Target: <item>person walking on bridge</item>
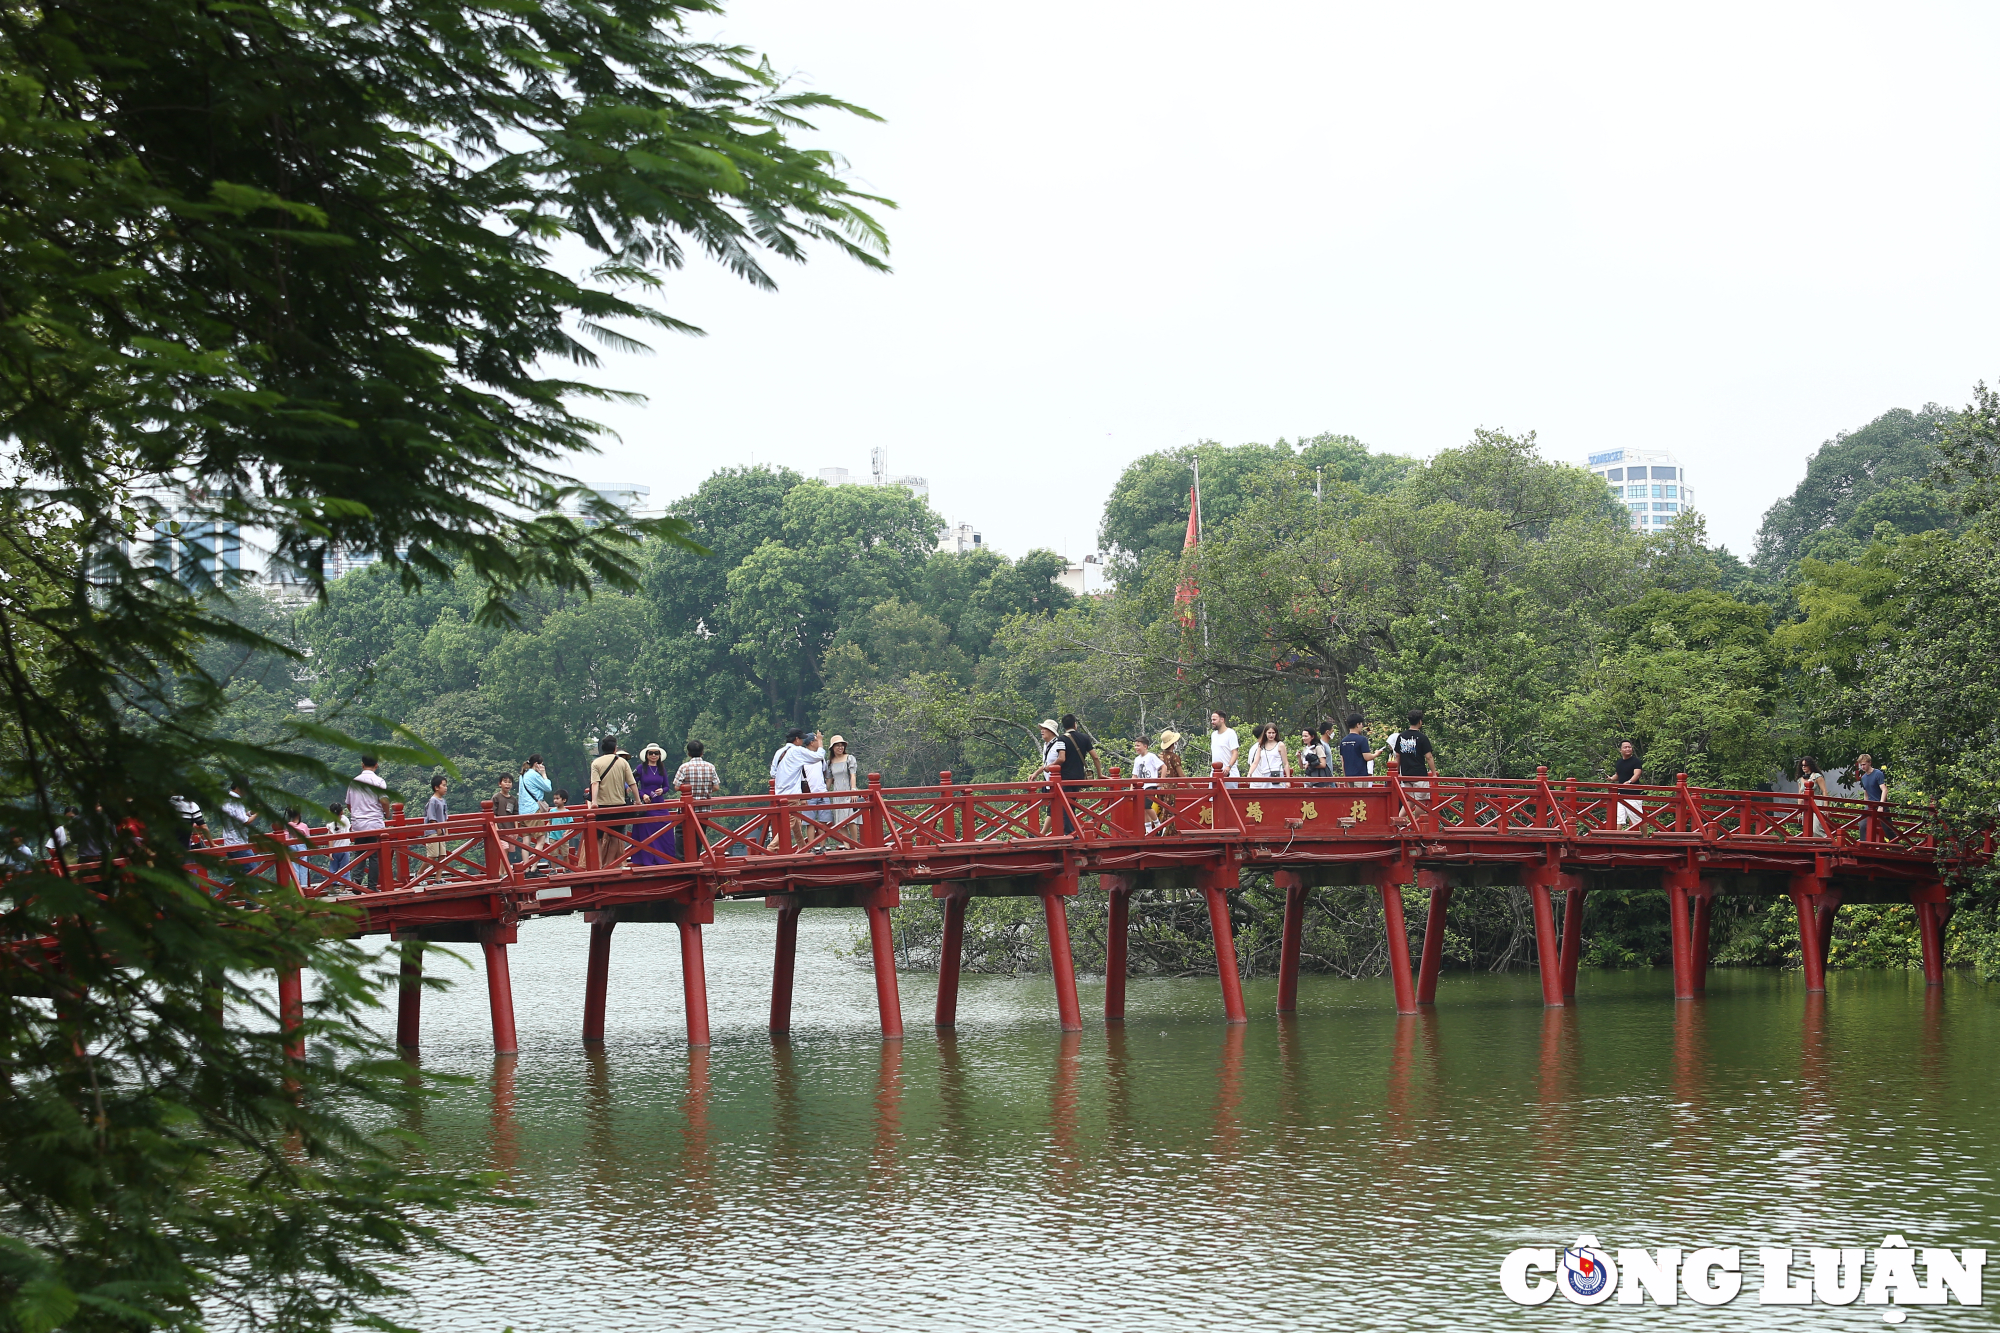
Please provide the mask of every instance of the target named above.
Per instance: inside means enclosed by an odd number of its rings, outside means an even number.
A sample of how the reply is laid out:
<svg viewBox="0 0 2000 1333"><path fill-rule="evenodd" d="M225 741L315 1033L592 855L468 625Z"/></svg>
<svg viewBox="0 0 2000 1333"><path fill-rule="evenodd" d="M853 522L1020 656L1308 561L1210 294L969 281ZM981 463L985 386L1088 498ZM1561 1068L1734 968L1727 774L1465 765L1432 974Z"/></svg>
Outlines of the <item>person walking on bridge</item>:
<svg viewBox="0 0 2000 1333"><path fill-rule="evenodd" d="M448 783L444 774L436 774L431 781L431 794L426 803L424 818L426 825L444 826L448 821L450 816L447 797ZM436 879L445 876L444 862L449 853L449 842L441 840L427 843L425 854L432 864L424 870L424 876Z"/></svg>
<svg viewBox="0 0 2000 1333"><path fill-rule="evenodd" d="M350 864L359 863L363 868L354 879L370 892L381 886L381 862L380 843L386 823L385 797L386 783L377 772L378 761L375 755L362 755L360 770L350 781L344 795L356 850L351 856Z"/></svg>
<svg viewBox="0 0 2000 1333"><path fill-rule="evenodd" d="M830 792L854 793L862 787L857 758L850 753L848 745L843 736L836 734L829 738L826 747L828 757L825 765L826 789ZM834 824L839 826L857 817L862 798L851 795L834 797Z"/></svg>
<svg viewBox="0 0 2000 1333"><path fill-rule="evenodd" d="M1642 784L1644 775L1643 764L1632 741L1628 739L1620 742L1620 755L1614 766L1614 784L1621 787L1637 788ZM1643 818L1643 799L1619 799L1617 806L1616 825L1621 828L1641 822Z"/></svg>
<svg viewBox="0 0 2000 1333"><path fill-rule="evenodd" d="M1102 780L1103 772L1095 738L1079 724L1076 714L1065 714L1061 719L1063 750L1060 775L1065 783L1086 781L1085 759L1088 755L1095 778Z"/></svg>
<svg viewBox="0 0 2000 1333"><path fill-rule="evenodd" d="M1406 727L1392 736L1390 742L1392 755L1396 758L1404 792L1420 800L1428 800L1431 784L1428 779L1437 773L1436 750L1423 730L1425 711L1413 708L1408 714Z"/></svg>
<svg viewBox="0 0 2000 1333"><path fill-rule="evenodd" d="M1225 776L1239 776L1238 757L1240 748L1237 733L1229 726L1226 713L1216 709L1209 716L1210 732L1211 763L1221 764Z"/></svg>
<svg viewBox="0 0 2000 1333"><path fill-rule="evenodd" d="M1361 714L1355 713L1346 717L1346 733L1342 736L1338 747L1342 768L1342 776L1349 778L1366 777L1371 773L1370 763L1380 754L1379 750L1370 751L1365 728L1365 720Z"/></svg>
<svg viewBox="0 0 2000 1333"><path fill-rule="evenodd" d="M1807 836L1824 836L1828 830L1824 820L1815 813L1808 812L1814 807L1814 802L1824 802L1829 796L1824 773L1812 757L1801 757L1798 762L1799 770L1799 803L1803 811L1809 811L1801 818Z"/></svg>
<svg viewBox="0 0 2000 1333"><path fill-rule="evenodd" d="M634 865L660 865L679 860L678 831L670 819L664 817L641 822L633 825L633 836L637 842L632 859ZM640 804L664 805L673 798L672 776L665 768L664 748L654 742L645 746L640 755L641 762L635 773Z"/></svg>
<svg viewBox="0 0 2000 1333"><path fill-rule="evenodd" d="M622 807L635 803L638 793L632 767L619 749L615 736L607 735L600 740L598 757L591 764L589 809ZM625 826L600 826L598 835L599 867L607 867L616 864Z"/></svg>
<svg viewBox="0 0 2000 1333"><path fill-rule="evenodd" d="M706 800L714 796L719 786L719 773L713 764L704 758L705 746L701 740L689 740L685 747L687 759L679 765L674 776L673 785L676 792L685 786L694 800Z"/></svg>
<svg viewBox="0 0 2000 1333"><path fill-rule="evenodd" d="M1861 753L1856 760L1854 781L1858 783L1868 804L1864 837L1870 841L1878 840L1880 831L1877 815L1886 797L1886 773L1875 765L1871 754Z"/></svg>
<svg viewBox="0 0 2000 1333"><path fill-rule="evenodd" d="M1255 733L1256 741L1251 753L1249 775L1255 781L1253 785L1268 786L1277 785L1277 781L1290 776L1289 755L1275 722L1266 722Z"/></svg>

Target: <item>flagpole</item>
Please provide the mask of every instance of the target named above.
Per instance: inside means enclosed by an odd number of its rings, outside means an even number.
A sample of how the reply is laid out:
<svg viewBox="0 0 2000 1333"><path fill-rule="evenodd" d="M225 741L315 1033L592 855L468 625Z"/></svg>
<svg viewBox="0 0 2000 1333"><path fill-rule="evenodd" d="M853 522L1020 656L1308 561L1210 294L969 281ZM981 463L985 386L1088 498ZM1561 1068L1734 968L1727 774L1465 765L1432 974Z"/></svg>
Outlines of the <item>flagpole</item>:
<svg viewBox="0 0 2000 1333"><path fill-rule="evenodd" d="M1199 460L1197 455L1193 461L1194 498L1193 511L1196 525L1197 543L1197 568L1201 546L1205 542L1199 490ZM1197 579L1196 590L1197 612L1201 626L1205 653L1209 647L1209 638L1205 610L1205 603L1201 595L1200 582Z"/></svg>

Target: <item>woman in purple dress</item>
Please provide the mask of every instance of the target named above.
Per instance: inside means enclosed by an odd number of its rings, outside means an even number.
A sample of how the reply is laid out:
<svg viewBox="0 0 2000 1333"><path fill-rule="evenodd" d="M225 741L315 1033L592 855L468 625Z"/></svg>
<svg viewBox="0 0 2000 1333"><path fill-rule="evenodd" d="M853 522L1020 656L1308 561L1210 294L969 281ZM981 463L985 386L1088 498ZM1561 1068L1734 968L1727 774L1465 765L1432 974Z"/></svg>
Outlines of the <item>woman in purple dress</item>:
<svg viewBox="0 0 2000 1333"><path fill-rule="evenodd" d="M635 847L631 860L634 865L660 865L679 860L678 829L673 827L670 819L636 821L631 827L631 835L639 845ZM664 752L658 744L649 744L641 753L641 762L634 774L641 804L667 804L673 799L672 770L667 767Z"/></svg>

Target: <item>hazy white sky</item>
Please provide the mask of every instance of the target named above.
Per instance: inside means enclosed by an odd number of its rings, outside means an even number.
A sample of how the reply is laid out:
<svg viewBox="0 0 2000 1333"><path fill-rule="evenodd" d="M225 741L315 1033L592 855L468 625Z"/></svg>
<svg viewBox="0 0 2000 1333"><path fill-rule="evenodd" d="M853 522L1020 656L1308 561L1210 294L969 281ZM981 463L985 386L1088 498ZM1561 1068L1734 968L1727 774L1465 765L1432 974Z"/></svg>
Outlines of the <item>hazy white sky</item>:
<svg viewBox="0 0 2000 1333"><path fill-rule="evenodd" d="M820 141L844 151L859 183L892 199L893 276L872 275L829 254L780 272L775 296L706 269L675 278L667 304L710 336L659 340L657 356L607 361L602 379L650 395L649 407L603 411L623 440L575 467L585 481L638 480L660 499L686 493L718 466L755 461L865 471L871 445L886 445L893 470L927 475L940 513L976 524L1001 551L1091 551L1107 488L1134 456L1203 438L1235 443L1344 431L1378 449L1424 455L1464 442L1477 425L1538 432L1546 456L1568 460L1619 445L1677 450L1717 538L1745 553L1764 509L1796 483L1813 448L1895 406L1966 402L1974 380L2000 378L2000 95L2000 4L1982 3L1423 3L1114 4L1088 0L1016 9L892 0L738 0L709 32L762 50L803 84L871 107L887 124L830 120Z"/></svg>

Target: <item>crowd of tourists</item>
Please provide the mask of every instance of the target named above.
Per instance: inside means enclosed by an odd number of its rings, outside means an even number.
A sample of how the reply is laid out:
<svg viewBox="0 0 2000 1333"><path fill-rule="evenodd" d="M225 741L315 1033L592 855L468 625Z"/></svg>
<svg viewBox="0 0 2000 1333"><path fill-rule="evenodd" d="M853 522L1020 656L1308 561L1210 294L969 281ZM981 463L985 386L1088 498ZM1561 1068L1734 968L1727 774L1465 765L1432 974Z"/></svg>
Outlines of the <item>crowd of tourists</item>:
<svg viewBox="0 0 2000 1333"><path fill-rule="evenodd" d="M1424 728L1425 711L1416 709L1377 743L1361 713L1307 724L1289 741L1276 721L1250 728L1247 746L1223 709L1208 713L1208 764L1190 767L1187 738L1174 729L1132 737L1129 776L1146 784L1218 773L1244 787L1273 785L1292 779L1332 781L1384 776L1392 759L1406 790L1422 800L1440 769L1438 752ZM382 883L380 840L391 814L389 791L375 756L365 755L340 800L330 804L324 829L311 829L297 808L284 810L282 833L290 840L330 834L326 850L298 868L304 888L319 882L332 893L375 890ZM689 740L671 769L665 747L652 742L633 754L608 735L600 739L583 786L584 809L660 806L688 796L705 802L722 790L722 777L699 740ZM807 796L792 836L838 828L859 815L861 768L844 737L794 727L772 754L768 770L773 792ZM491 798L495 813L536 818L510 822L508 858L532 874L582 862L571 792L553 781L542 755L531 754L514 773L500 775ZM682 859L680 822L665 810L649 817L639 809L630 822L597 827L599 864L657 865ZM248 859L257 822L239 783L212 813L176 796L184 845L216 847L232 859ZM1054 782L1080 783L1104 777L1101 744L1073 713L1038 724L1042 768ZM42 857L93 860L100 851L70 833L81 817L72 806L40 848L16 831L0 851L0 869L24 870ZM1613 785L1635 789L1614 803L1619 827L1643 823L1646 769L1633 741L1624 740L1606 775ZM443 837L420 846L409 880L447 879L451 860L465 856L463 847ZM1872 804L1887 800L1887 773L1864 752L1841 780ZM425 825L446 826L451 817L449 780L435 775L422 811ZM1827 772L1807 755L1796 763L1800 797L1831 798Z"/></svg>

